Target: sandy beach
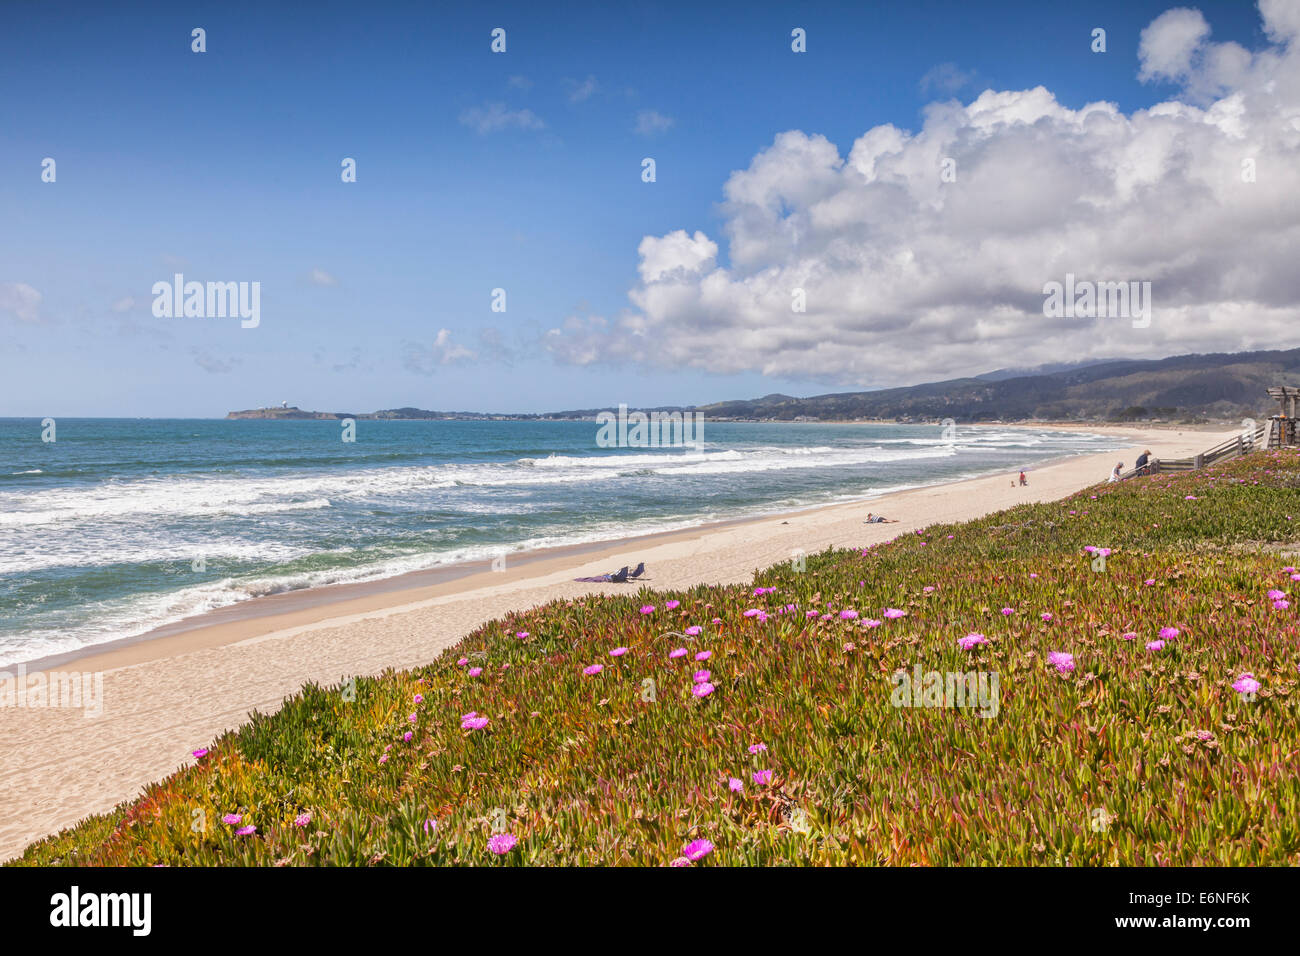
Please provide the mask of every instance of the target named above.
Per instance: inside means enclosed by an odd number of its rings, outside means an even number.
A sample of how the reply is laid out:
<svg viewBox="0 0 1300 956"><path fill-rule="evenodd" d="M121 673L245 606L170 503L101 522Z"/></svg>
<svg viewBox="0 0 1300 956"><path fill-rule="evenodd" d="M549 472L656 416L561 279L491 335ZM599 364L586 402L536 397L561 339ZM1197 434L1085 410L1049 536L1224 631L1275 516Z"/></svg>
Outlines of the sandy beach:
<svg viewBox="0 0 1300 956"><path fill-rule="evenodd" d="M0 860L15 856L28 842L110 808L191 759L190 752L242 723L251 710L272 711L306 681L333 683L347 677L424 664L482 624L511 611L595 591L630 593L638 585L584 584L572 580L642 561L649 566L644 585L659 589L749 581L757 569L825 548L868 545L935 522L967 520L1023 502L1053 500L1103 480L1118 459L1129 465L1146 446L1158 457L1183 457L1207 448L1236 432L1214 429L1089 426L1086 430L1123 436L1130 444L1121 451L1080 456L1037 468L1024 488L1003 474L876 497L869 500L526 556L497 571L482 565L392 579L379 586L323 588L264 598L226 614L218 612L147 639L102 646L72 660L53 659L38 666L103 674L103 713L92 718L77 709L5 708L0 719ZM862 519L869 510L897 519L897 523L866 525Z"/></svg>

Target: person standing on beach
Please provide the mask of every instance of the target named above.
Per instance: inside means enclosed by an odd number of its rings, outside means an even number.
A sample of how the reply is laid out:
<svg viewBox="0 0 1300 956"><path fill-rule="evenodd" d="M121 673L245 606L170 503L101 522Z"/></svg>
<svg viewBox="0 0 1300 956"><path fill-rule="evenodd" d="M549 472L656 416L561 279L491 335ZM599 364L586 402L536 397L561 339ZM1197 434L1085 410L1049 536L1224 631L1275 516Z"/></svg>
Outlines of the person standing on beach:
<svg viewBox="0 0 1300 956"><path fill-rule="evenodd" d="M1027 486L1027 480L1026 475L1024 470L1021 470L1019 474L1019 484L1022 486Z"/></svg>

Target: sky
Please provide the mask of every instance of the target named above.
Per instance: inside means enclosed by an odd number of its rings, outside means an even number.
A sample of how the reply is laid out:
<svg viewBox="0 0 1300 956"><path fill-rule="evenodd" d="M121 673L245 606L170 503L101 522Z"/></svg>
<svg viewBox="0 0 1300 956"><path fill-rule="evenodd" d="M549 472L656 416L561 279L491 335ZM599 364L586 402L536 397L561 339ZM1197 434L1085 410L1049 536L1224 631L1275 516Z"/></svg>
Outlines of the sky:
<svg viewBox="0 0 1300 956"><path fill-rule="evenodd" d="M0 16L0 416L208 417L271 404L360 412L400 406L496 412L693 404L779 392L800 395L901 385L1055 362L1296 346L1300 286L1300 0L1173 5L1165 2L738 4L133 3L7 2ZM1044 286L1069 275L1097 282L1150 282L1150 318L1044 316ZM258 282L257 327L233 317L155 315L155 282ZM356 160L356 182L343 182L343 160ZM491 50L496 28L505 31L505 52Z"/></svg>

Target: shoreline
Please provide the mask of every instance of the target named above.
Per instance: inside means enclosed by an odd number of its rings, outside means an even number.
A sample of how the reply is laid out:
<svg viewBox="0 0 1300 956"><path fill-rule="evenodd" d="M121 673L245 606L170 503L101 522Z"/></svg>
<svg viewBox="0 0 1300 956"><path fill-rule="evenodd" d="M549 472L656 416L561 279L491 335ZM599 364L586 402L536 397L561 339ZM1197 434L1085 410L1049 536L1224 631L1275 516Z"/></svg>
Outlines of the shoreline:
<svg viewBox="0 0 1300 956"><path fill-rule="evenodd" d="M635 594L643 585L661 592L680 591L700 584L748 584L757 570L830 547L864 547L928 525L969 520L1025 502L1056 500L1103 481L1116 460L1149 446L1158 457L1181 457L1213 445L1219 436L1190 427L1177 434L1141 429L1090 426L1128 442L1122 449L1071 456L1034 468L1028 487L1017 487L1006 472L871 497L869 509L897 519L896 523L863 525L866 504L860 500L595 544L580 551L541 554L499 572L479 569L418 588L398 588L338 601L318 601L322 588L270 596L308 603L283 613L215 623L106 650L102 644L76 659L79 670L103 674L102 711L97 717L70 707L4 708L0 736L0 861L20 853L27 843L70 825L90 813L104 812L193 760L189 752L245 722L250 711L273 712L305 683L335 684L344 679L425 664L487 622L545 603L595 593ZM639 561L647 563L646 578L634 584L582 583L571 580Z"/></svg>
<svg viewBox="0 0 1300 956"><path fill-rule="evenodd" d="M825 510L859 506L926 489L956 487L1002 474L991 470L966 478L941 480L879 493L868 493L845 500L707 520L682 527L504 553L504 570L493 569L494 557L463 560L361 580L294 588L243 600L164 623L137 634L102 641L24 661L0 664L0 674L21 666L29 674L77 663L104 669L162 656L164 652L194 646L213 646L211 634L186 641L185 637L220 627L240 636L258 629L257 622L275 620L275 630L313 624L339 616L361 613L492 584L509 583L528 577L521 569L602 556L607 562L607 571L619 568L614 551L639 546L650 547L698 537L737 526L815 514ZM1079 426L1060 429L1126 437L1129 430L1123 426ZM1034 472L1095 453L1083 452L1056 456L1032 464ZM134 650L139 644L161 642L157 655ZM1041 428L1037 423L1004 427ZM598 569L576 576L590 576L606 572ZM214 640L230 642L224 632Z"/></svg>

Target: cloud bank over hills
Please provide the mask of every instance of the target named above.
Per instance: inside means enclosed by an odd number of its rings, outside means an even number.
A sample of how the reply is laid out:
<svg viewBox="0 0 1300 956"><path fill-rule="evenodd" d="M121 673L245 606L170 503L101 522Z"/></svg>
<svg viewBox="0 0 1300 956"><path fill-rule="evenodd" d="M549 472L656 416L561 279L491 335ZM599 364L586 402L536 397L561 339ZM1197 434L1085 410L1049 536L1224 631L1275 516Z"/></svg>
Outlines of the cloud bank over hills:
<svg viewBox="0 0 1300 956"><path fill-rule="evenodd" d="M583 365L611 361L773 375L845 385L890 385L998 367L1114 356L1147 356L1287 346L1300 320L1300 272L1293 263L1300 244L1300 6L1287 0L1260 0L1264 44L1254 51L1213 40L1212 27L1198 10L1175 8L1154 19L1141 34L1137 71L1142 82L1174 86L1164 102L1126 114L1107 101L1069 109L1044 87L1015 91L986 90L970 102L932 102L916 133L885 124L865 131L844 155L824 136L799 130L784 131L723 186L723 236L682 229L641 240L638 284L629 291L631 307L618 317L573 317L544 337L545 346L559 362ZM1043 286L1068 274L1096 282L1151 281L1154 313L1147 329L1121 317L1044 318ZM807 311L791 310L801 289Z"/></svg>

